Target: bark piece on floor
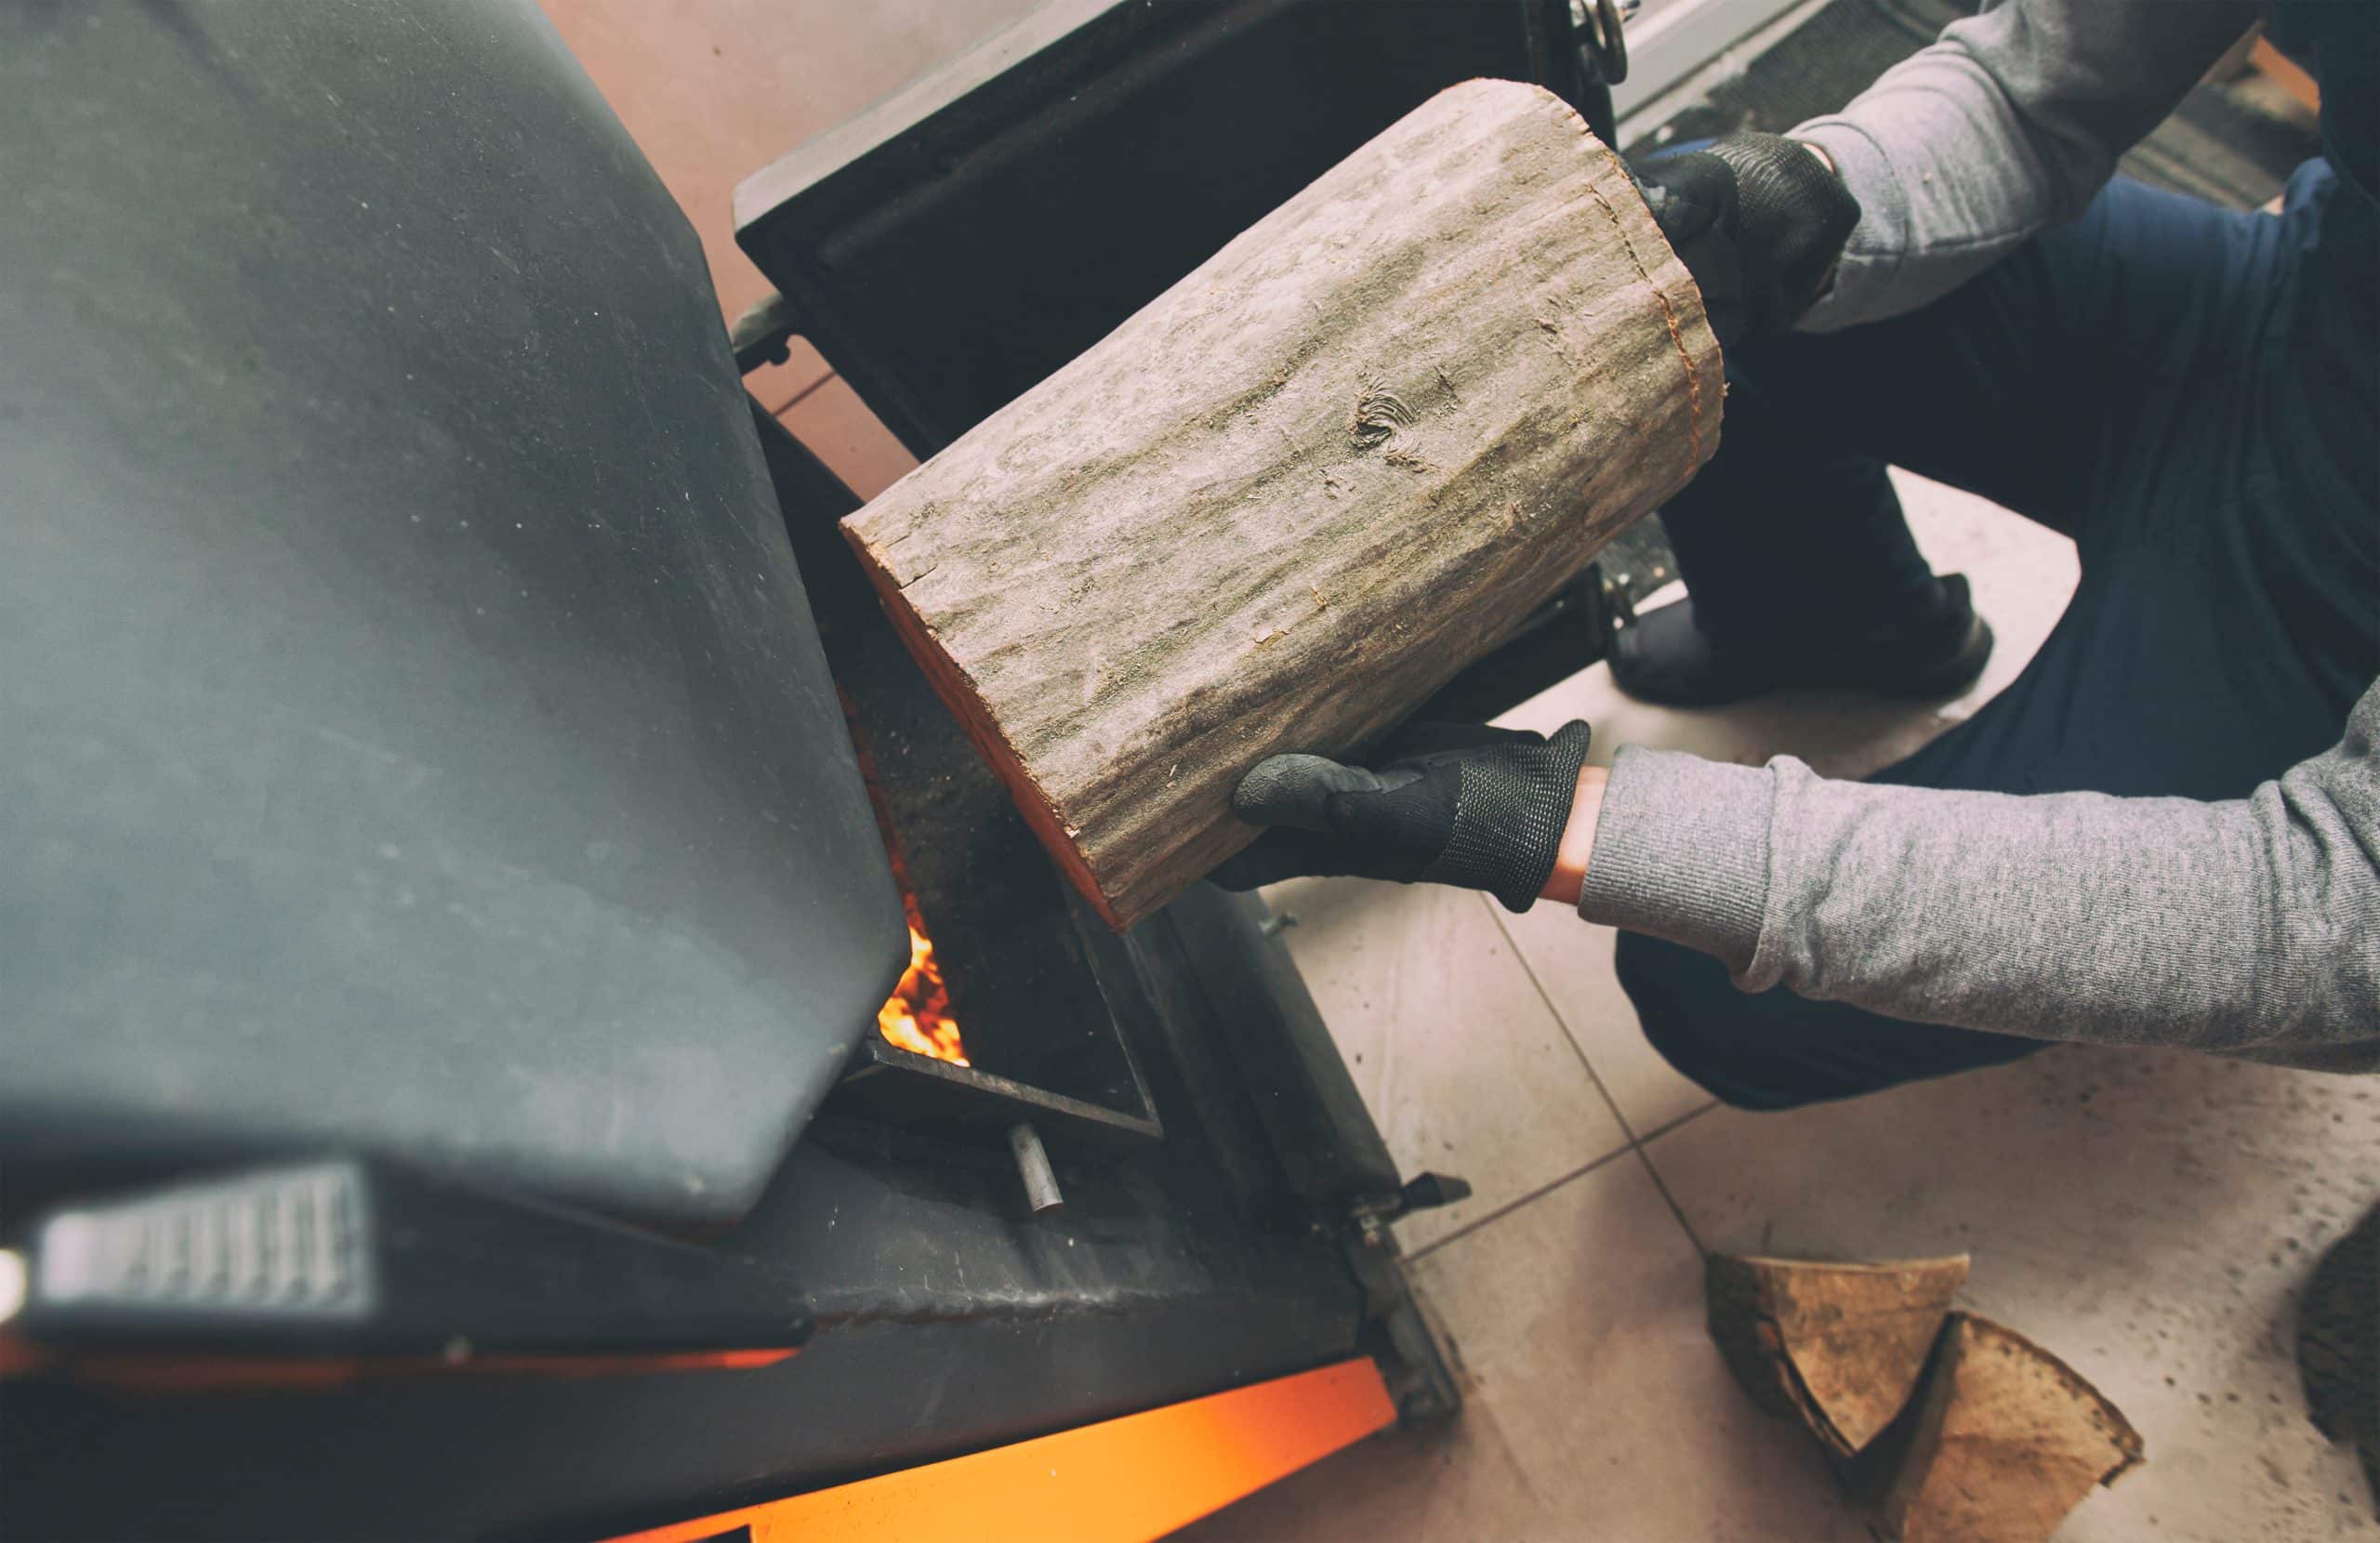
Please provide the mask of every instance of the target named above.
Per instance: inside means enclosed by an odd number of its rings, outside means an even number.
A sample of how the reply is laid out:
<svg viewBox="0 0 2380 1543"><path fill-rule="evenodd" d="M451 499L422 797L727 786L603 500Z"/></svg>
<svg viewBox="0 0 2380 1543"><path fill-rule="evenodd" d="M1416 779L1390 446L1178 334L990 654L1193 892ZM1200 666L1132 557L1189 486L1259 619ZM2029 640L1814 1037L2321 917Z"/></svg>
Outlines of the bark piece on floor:
<svg viewBox="0 0 2380 1543"><path fill-rule="evenodd" d="M1605 541L1681 487L1716 446L1724 403L1720 356L1698 292L1616 156L1550 91L1483 79L1450 87L1389 127L1083 353L843 522L899 632L1068 877L1112 926L1123 927L1163 903L1257 835L1232 814L1232 790L1255 762L1281 751L1342 756L1373 741L1577 575Z"/></svg>
<svg viewBox="0 0 2380 1543"><path fill-rule="evenodd" d="M1752 1256L1712 1256L1706 1265L1706 1304L1710 1332L1738 1379L1763 1410L1802 1419L1838 1459L1854 1456L1871 1444L1899 1414L1916 1389L1955 1294L1968 1276L1968 1256L1861 1263L1807 1261Z"/></svg>
<svg viewBox="0 0 2380 1543"><path fill-rule="evenodd" d="M1894 1439L1896 1459L1874 1510L1877 1523L1903 1543L2044 1543L2094 1487L2109 1484L2144 1459L2143 1438L2111 1402L2062 1361L2015 1331L1979 1316L1957 1311L1943 1330L1916 1407Z"/></svg>

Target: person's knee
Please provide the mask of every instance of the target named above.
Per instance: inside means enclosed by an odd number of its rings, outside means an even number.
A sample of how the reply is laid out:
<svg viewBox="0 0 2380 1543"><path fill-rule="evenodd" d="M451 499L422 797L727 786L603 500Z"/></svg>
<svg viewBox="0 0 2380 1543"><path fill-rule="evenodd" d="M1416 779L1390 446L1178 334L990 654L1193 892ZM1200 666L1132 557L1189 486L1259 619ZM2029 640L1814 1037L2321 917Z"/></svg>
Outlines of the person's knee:
<svg viewBox="0 0 2380 1543"><path fill-rule="evenodd" d="M1752 1111L1778 1111L1858 1097L1911 1082L2005 1063L2044 1048L2047 1041L1889 1020L1844 1003L1813 1001L1778 989L1757 995L1742 993L1716 959L1659 940L1621 932L1616 956L1618 978L1636 1008L1647 1042L1678 1072L1732 1107Z"/></svg>
<svg viewBox="0 0 2380 1543"><path fill-rule="evenodd" d="M1748 1050L1752 1036L1730 1031L1748 1002L1715 959L1680 945L1624 930L1618 937L1615 958L1618 979L1635 1009L1645 1038L1672 1068L1728 1106L1754 1112L1774 1112L1814 1101L1759 1075L1757 1052Z"/></svg>

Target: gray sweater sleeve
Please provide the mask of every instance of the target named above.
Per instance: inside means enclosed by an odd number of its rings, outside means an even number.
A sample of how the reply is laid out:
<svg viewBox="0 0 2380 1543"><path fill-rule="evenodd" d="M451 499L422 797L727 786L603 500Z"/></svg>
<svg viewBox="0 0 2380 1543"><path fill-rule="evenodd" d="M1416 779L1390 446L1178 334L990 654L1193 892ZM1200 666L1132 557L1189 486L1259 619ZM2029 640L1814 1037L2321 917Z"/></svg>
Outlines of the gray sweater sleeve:
<svg viewBox="0 0 2380 1543"><path fill-rule="evenodd" d="M1808 997L1846 1001L1893 1017L2057 1040L2182 1046L2333 1070L2380 1070L2380 682L2355 706L2340 744L2235 802L2119 798L2083 793L2020 797L1826 781L1790 757L1755 769L1628 745L1620 752L1607 786L1579 910L1588 919L1649 932L1716 956L1746 991L1781 985Z"/></svg>
<svg viewBox="0 0 2380 1543"><path fill-rule="evenodd" d="M2079 215L2112 174L2118 158L2157 125L2258 14L2257 6L2224 0L2014 0L1948 26L1938 41L1892 69L1839 113L1812 120L1792 132L1828 152L1863 208L1832 288L1799 323L1807 330L1829 330L1906 312L1946 294L2045 226Z"/></svg>
<svg viewBox="0 0 2380 1543"><path fill-rule="evenodd" d="M2057 1039L2181 1045L2332 1069L2380 1070L2380 685L2356 706L2341 744L2236 802L2118 798L2091 793L2019 797L1825 781L1789 757L1754 769L1626 746L1608 782L1580 908L1586 918L1647 932L1715 955L1747 991L1781 986L1903 1019ZM2257 11L2218 0L2014 0L1950 29L1843 111L1795 131L1830 154L1864 211L1831 292L1802 323L1821 331L1902 313L1944 295L2047 225L2081 212L2128 148L2158 123Z"/></svg>

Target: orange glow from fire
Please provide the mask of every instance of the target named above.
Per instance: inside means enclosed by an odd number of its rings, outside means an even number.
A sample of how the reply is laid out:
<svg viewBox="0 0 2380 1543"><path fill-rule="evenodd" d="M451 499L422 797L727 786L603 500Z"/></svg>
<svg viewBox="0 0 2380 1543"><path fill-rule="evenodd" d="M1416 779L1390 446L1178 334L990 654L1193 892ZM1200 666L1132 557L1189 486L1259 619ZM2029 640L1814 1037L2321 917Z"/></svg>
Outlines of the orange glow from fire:
<svg viewBox="0 0 2380 1543"><path fill-rule="evenodd" d="M915 903L905 896L911 948L910 961L892 995L879 1011L879 1030L884 1039L900 1048L959 1065L969 1065L959 1026L948 1011L948 994Z"/></svg>

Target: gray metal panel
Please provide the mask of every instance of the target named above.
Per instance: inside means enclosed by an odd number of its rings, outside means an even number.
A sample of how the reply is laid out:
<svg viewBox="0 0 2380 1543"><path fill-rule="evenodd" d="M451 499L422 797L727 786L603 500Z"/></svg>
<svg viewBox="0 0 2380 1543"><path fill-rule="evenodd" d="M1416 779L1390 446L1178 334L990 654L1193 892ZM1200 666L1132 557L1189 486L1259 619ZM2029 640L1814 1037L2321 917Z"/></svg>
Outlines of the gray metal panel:
<svg viewBox="0 0 2380 1543"><path fill-rule="evenodd" d="M1813 0L1649 0L1624 26L1630 62L1627 81L1613 89L1614 109L1623 123L1622 140L1629 138L1628 127L1646 128L1655 120L1629 125L1634 115L1725 51L1739 45L1796 6L1814 10Z"/></svg>
<svg viewBox="0 0 2380 1543"><path fill-rule="evenodd" d="M126 3L0 7L0 1159L358 1144L638 1214L711 1220L739 1214L774 1167L906 959L906 931L694 237L666 191L533 3Z"/></svg>

